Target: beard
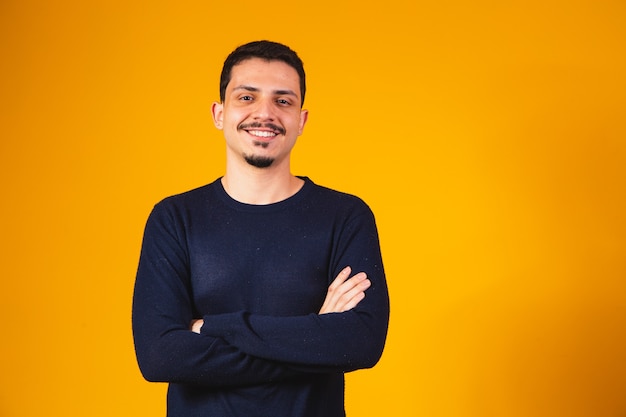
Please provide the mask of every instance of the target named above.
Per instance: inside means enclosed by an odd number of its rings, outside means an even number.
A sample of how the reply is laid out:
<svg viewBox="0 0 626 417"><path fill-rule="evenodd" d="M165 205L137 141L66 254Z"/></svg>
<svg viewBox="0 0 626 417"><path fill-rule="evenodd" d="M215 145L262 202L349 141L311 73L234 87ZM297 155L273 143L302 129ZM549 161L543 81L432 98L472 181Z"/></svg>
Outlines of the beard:
<svg viewBox="0 0 626 417"><path fill-rule="evenodd" d="M270 157L254 155L248 155L244 154L243 156L246 162L251 165L257 168L267 168L271 166L274 161L274 158ZM265 142L259 142L254 142L254 145L263 148L267 148L269 144Z"/></svg>
<svg viewBox="0 0 626 417"><path fill-rule="evenodd" d="M267 168L271 166L274 161L274 158L262 156L254 155L244 155L244 158L247 163L257 168Z"/></svg>

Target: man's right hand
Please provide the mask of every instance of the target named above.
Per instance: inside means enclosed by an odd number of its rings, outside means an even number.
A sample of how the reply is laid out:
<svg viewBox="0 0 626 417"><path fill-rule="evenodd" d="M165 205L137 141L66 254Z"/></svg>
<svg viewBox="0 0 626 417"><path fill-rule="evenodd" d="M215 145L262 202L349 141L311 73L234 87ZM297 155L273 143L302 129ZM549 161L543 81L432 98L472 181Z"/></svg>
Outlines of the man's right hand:
<svg viewBox="0 0 626 417"><path fill-rule="evenodd" d="M365 296L365 290L370 287L371 283L364 272L360 272L351 277L351 268L348 266L342 270L329 287L324 303L318 314L335 313L343 312L354 308Z"/></svg>

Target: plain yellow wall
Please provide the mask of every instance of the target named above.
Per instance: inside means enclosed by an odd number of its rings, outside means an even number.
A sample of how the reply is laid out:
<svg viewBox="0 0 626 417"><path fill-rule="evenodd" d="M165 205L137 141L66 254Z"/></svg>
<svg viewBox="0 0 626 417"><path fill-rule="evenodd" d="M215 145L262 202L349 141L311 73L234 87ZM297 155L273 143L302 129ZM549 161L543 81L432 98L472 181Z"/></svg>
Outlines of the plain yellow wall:
<svg viewBox="0 0 626 417"><path fill-rule="evenodd" d="M162 198L212 181L223 172L223 142L210 120L210 103L218 98L218 77L224 57L240 43L263 38L284 42L299 52L307 67L309 123L294 153L293 171L322 184L359 195L371 205L377 217L392 300L392 318L386 351L378 367L347 376L347 407L349 416L510 417L620 417L626 415L626 48L626 4L622 1L460 1L310 2L106 1L0 1L1 271L0 416L164 416L165 385L144 382L135 363L130 324L132 288L144 223L152 205Z"/></svg>

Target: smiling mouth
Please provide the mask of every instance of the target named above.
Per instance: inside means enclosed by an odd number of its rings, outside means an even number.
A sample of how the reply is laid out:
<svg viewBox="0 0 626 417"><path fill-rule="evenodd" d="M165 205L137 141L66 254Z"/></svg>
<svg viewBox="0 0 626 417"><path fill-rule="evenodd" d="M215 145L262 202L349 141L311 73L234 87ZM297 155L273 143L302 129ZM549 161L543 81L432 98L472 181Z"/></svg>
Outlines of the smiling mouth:
<svg viewBox="0 0 626 417"><path fill-rule="evenodd" d="M277 133L270 131L250 130L246 130L247 132L253 136L261 138L271 138L277 136Z"/></svg>
<svg viewBox="0 0 626 417"><path fill-rule="evenodd" d="M261 138L272 138L280 134L285 135L285 129L279 126L269 123L262 124L257 122L258 123L241 124L238 126L238 130L244 130L249 134L256 137Z"/></svg>

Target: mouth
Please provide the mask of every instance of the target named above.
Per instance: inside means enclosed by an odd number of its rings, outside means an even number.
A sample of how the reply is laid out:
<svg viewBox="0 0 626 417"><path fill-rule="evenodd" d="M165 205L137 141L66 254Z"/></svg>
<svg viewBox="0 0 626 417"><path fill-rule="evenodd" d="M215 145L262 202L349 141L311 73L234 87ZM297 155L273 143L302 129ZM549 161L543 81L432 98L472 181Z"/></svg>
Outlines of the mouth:
<svg viewBox="0 0 626 417"><path fill-rule="evenodd" d="M277 133L273 131L257 130L246 130L244 129L247 133L258 138L265 139L273 138L273 137L277 136Z"/></svg>
<svg viewBox="0 0 626 417"><path fill-rule="evenodd" d="M260 123L251 123L247 124L241 124L238 126L238 130L242 130L255 137L255 138L268 140L282 134L283 136L285 133L285 129L279 126L269 123L262 124Z"/></svg>

